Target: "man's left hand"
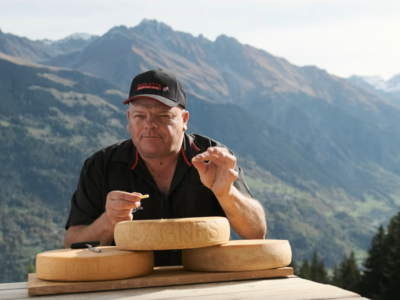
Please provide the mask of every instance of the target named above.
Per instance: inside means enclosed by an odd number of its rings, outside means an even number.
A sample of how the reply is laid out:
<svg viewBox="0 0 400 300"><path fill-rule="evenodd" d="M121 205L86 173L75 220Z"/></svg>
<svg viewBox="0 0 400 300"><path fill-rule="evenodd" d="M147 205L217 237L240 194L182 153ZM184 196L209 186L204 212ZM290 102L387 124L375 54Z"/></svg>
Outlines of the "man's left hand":
<svg viewBox="0 0 400 300"><path fill-rule="evenodd" d="M206 152L199 154L192 159L193 166L198 170L202 183L207 187L212 190L217 198L228 196L231 190L233 182L237 179L238 173L234 170L236 163L236 157L231 154L227 149L220 147L209 147Z"/></svg>

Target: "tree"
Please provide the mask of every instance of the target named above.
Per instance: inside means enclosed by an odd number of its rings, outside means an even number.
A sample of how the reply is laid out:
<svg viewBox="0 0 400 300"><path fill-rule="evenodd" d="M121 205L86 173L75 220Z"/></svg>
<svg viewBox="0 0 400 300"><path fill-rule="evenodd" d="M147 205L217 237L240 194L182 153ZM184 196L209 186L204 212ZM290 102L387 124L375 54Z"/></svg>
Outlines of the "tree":
<svg viewBox="0 0 400 300"><path fill-rule="evenodd" d="M312 275L311 274L311 269L309 263L307 259L304 259L300 267L298 276L302 278L311 280Z"/></svg>
<svg viewBox="0 0 400 300"><path fill-rule="evenodd" d="M30 261L28 266L27 269L27 276L31 273L36 273L36 269L32 261Z"/></svg>
<svg viewBox="0 0 400 300"><path fill-rule="evenodd" d="M297 275L299 270L298 271L298 266L295 260L292 260L291 264L288 266L293 268L293 274L296 275Z"/></svg>
<svg viewBox="0 0 400 300"><path fill-rule="evenodd" d="M368 256L363 265L364 269L364 273L362 277L360 286L363 296L368 297L374 299L378 299L387 283L386 279L384 275L384 270L386 259L386 254L387 250L386 245L386 238L385 231L382 225L378 229L378 231L372 240L370 249L368 252Z"/></svg>
<svg viewBox="0 0 400 300"><path fill-rule="evenodd" d="M340 270L336 264L335 264L333 268L332 277L330 283L333 285L340 287L342 286Z"/></svg>
<svg viewBox="0 0 400 300"><path fill-rule="evenodd" d="M353 250L348 258L345 254L345 256L341 264L339 269L340 279L341 284L340 287L347 290L355 292L358 292L359 288L360 280L360 272L358 269L356 261Z"/></svg>
<svg viewBox="0 0 400 300"><path fill-rule="evenodd" d="M392 218L388 226L387 232L386 247L386 257L383 269L383 275L385 278L386 283L385 284L382 295L383 295L382 299L389 300L396 300L400 299L400 276L399 272L400 266L400 210L397 215Z"/></svg>
<svg viewBox="0 0 400 300"><path fill-rule="evenodd" d="M311 280L321 283L328 283L328 275L323 261L319 259L318 255L316 251L314 251L312 260L310 268L311 274Z"/></svg>

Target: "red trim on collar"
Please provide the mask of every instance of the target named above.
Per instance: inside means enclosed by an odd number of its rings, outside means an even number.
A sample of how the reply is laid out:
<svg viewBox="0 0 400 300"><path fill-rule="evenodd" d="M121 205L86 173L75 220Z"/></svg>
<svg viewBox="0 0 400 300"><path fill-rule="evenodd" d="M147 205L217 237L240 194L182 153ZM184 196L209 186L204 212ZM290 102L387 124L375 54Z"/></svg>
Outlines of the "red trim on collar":
<svg viewBox="0 0 400 300"><path fill-rule="evenodd" d="M136 148L136 160L134 164L131 169L134 170L138 163L138 151Z"/></svg>
<svg viewBox="0 0 400 300"><path fill-rule="evenodd" d="M181 152L185 161L188 165L190 168L191 164L188 160L185 154L183 147L181 147Z"/></svg>
<svg viewBox="0 0 400 300"><path fill-rule="evenodd" d="M200 150L201 149L197 147L197 146L192 139L190 139L190 143L193 148L196 152L199 152Z"/></svg>

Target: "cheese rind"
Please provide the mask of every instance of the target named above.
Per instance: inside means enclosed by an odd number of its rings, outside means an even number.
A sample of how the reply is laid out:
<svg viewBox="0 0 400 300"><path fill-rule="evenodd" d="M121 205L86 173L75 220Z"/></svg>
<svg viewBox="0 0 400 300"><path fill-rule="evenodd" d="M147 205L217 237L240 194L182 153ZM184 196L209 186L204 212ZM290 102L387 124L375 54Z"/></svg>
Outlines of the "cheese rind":
<svg viewBox="0 0 400 300"><path fill-rule="evenodd" d="M272 269L286 266L290 264L292 255L290 245L287 240L239 240L237 241L229 241L227 244L198 249L188 249L182 251L182 260L184 268L190 271L209 271L213 272L234 271L246 271Z"/></svg>
<svg viewBox="0 0 400 300"><path fill-rule="evenodd" d="M114 239L118 249L129 250L162 250L185 249L205 247L224 244L229 241L230 232L230 228L228 220L222 217L204 217L200 218L186 218L174 219L123 221L117 224L114 231Z"/></svg>
<svg viewBox="0 0 400 300"><path fill-rule="evenodd" d="M123 279L144 276L152 273L154 268L154 256L152 251L122 251L112 246L107 247L96 247L96 249L101 249L100 253L93 252L88 249L63 249L44 252L37 255L36 264L37 275L40 279L56 281L93 281Z"/></svg>

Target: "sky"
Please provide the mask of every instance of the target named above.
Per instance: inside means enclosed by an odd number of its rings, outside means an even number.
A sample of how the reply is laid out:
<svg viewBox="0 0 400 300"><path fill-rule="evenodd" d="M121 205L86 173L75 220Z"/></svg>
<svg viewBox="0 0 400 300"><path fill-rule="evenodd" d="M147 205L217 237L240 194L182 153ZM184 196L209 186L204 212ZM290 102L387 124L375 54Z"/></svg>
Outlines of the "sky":
<svg viewBox="0 0 400 300"><path fill-rule="evenodd" d="M34 39L60 39L77 32L102 35L115 26L124 25L128 27L135 27L144 19L153 19L171 26L174 30L186 32L196 36L200 34L213 41L221 34L236 38L239 42L250 45L286 59L291 63L299 66L313 65L337 76L346 77L353 75L373 76L377 75L387 80L400 72L400 1L396 0L256 0L237 1L233 0L203 1L167 0L138 1L134 0L69 0L65 1L47 0L0 0L0 28L3 32Z"/></svg>

